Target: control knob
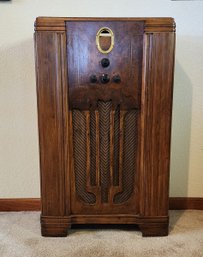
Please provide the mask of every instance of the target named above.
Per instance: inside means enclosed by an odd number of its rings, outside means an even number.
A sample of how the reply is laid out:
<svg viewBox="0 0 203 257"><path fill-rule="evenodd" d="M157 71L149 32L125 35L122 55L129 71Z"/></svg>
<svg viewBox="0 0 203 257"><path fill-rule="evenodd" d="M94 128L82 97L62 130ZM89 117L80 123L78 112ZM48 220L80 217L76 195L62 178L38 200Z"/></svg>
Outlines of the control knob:
<svg viewBox="0 0 203 257"><path fill-rule="evenodd" d="M97 76L93 74L93 75L90 76L90 82L92 83L96 83L97 81Z"/></svg>
<svg viewBox="0 0 203 257"><path fill-rule="evenodd" d="M101 79L101 83L105 84L109 82L110 80L109 75L107 74L102 74L101 78L99 79Z"/></svg>
<svg viewBox="0 0 203 257"><path fill-rule="evenodd" d="M118 75L114 75L112 80L114 81L112 82L119 83L121 82L121 78L120 75L116 74Z"/></svg>
<svg viewBox="0 0 203 257"><path fill-rule="evenodd" d="M104 58L101 60L101 64L103 68L105 68L109 66L110 64L110 62L108 58Z"/></svg>

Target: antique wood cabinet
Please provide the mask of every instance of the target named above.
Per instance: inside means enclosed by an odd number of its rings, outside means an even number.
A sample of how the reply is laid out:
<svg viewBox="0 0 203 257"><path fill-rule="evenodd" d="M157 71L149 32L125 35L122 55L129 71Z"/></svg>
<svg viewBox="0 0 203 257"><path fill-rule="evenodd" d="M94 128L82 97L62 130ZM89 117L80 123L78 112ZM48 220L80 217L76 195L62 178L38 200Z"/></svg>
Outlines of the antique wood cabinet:
<svg viewBox="0 0 203 257"><path fill-rule="evenodd" d="M41 200L42 204L41 229L43 236L66 236L71 224L138 224L143 236L164 236L168 234L168 207L170 144L172 101L174 61L175 31L175 24L173 18L54 18L38 17L35 23L35 47L37 86L41 181Z"/></svg>

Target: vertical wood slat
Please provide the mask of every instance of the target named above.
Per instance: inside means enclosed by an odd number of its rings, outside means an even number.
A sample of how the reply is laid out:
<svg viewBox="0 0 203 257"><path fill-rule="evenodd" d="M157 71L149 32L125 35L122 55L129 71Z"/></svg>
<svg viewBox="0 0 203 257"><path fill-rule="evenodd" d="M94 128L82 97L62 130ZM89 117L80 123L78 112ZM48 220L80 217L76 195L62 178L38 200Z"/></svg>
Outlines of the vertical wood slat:
<svg viewBox="0 0 203 257"><path fill-rule="evenodd" d="M64 130L63 121L63 94L62 75L62 56L61 52L62 44L62 35L61 33L57 33L57 39L58 43L56 57L56 68L58 76L56 78L56 82L57 86L55 87L56 103L56 104L60 107L56 109L56 117L58 117L58 126L61 132L58 136L59 148L61 151L59 162L61 163L61 173L60 178L58 182L58 185L63 195L64 195L64 184L65 180L64 181L65 176L64 171L64 133L63 128ZM63 196L61 200L62 204L60 207L60 213L65 213L65 201L64 196ZM60 87L61 92L56 89Z"/></svg>
<svg viewBox="0 0 203 257"><path fill-rule="evenodd" d="M87 188L90 188L91 184L90 179L90 160L91 162L90 157L90 112L88 111L84 111L86 122L86 174Z"/></svg>
<svg viewBox="0 0 203 257"><path fill-rule="evenodd" d="M120 110L120 116L119 133L119 170L118 174L119 178L119 182L118 186L114 186L113 190L114 194L114 196L118 193L122 191L122 177L123 161L123 150L124 134L124 119L127 112L127 111Z"/></svg>
<svg viewBox="0 0 203 257"><path fill-rule="evenodd" d="M142 87L141 96L141 121L140 119L141 124L141 128L144 128L146 120L145 117L144 112L145 114L145 109L146 93L145 95L147 84L146 86L145 79L146 81L147 72L149 69L150 64L149 61L149 56L151 56L150 50L153 48L149 48L149 43L148 36L144 35L143 42L143 54L142 73L142 84L141 89ZM145 175L144 164L144 154L145 156L144 147L144 130L140 129L140 169L142 172L142 174L139 173L139 203L140 213L144 213L145 211L145 186L144 179Z"/></svg>
<svg viewBox="0 0 203 257"><path fill-rule="evenodd" d="M119 188L121 192L122 190L122 176L123 160L123 149L124 133L124 120L126 112L127 111L120 111L120 130L119 135L120 133L119 151Z"/></svg>
<svg viewBox="0 0 203 257"><path fill-rule="evenodd" d="M95 194L96 195L97 195L98 189L96 187L91 185L90 171L91 167L91 146L90 129L90 125L91 127L90 120L90 111L84 111L86 123L86 184L87 182L86 187L87 191Z"/></svg>
<svg viewBox="0 0 203 257"><path fill-rule="evenodd" d="M75 195L76 193L76 182L75 178L74 163L73 145L73 115L72 111L69 111L69 123L70 121L69 130L70 135L69 142L70 142L69 146L69 150L70 154L72 157L73 158L70 158L69 164L69 168L71 175L71 189L72 193L71 196ZM71 200L72 202L72 199Z"/></svg>
<svg viewBox="0 0 203 257"><path fill-rule="evenodd" d="M63 110L63 123L64 137L63 141L64 161L64 190L65 199L64 200L65 210L65 214L68 215L70 214L71 208L70 194L71 188L69 177L70 177L70 173L69 166L70 161L69 142L69 104L68 85L67 72L66 51L67 53L66 44L66 36L65 32L60 34L61 38L61 62L62 90L63 94L62 98Z"/></svg>
<svg viewBox="0 0 203 257"><path fill-rule="evenodd" d="M115 114L115 110L111 110L110 115L110 184L109 197L111 205L113 202L113 179L114 173L113 175L114 171L113 169L114 167L114 122Z"/></svg>
<svg viewBox="0 0 203 257"><path fill-rule="evenodd" d="M95 110L95 114L96 126L96 184L99 188L101 184L100 179L99 164L99 114L98 110Z"/></svg>
<svg viewBox="0 0 203 257"><path fill-rule="evenodd" d="M99 147L100 143L99 136L99 114L98 110L95 110L95 114L96 130L96 180L97 194L97 198L96 200L98 205L102 204L101 203L101 187L100 170L100 163L99 158L100 154Z"/></svg>

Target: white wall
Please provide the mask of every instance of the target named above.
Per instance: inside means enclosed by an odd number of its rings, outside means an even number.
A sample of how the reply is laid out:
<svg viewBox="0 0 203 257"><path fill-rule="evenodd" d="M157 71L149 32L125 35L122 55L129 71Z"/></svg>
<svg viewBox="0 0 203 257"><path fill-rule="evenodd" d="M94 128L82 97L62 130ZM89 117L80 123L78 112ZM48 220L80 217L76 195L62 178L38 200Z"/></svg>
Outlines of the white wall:
<svg viewBox="0 0 203 257"><path fill-rule="evenodd" d="M39 197L39 174L38 151L37 119L33 41L33 24L36 16L89 16L106 17L110 16L125 17L157 17L163 16L175 17L177 24L177 40L173 119L171 173L170 196L203 197L203 1L139 0L104 0L100 1L96 0L14 0L10 2L0 2L0 198Z"/></svg>

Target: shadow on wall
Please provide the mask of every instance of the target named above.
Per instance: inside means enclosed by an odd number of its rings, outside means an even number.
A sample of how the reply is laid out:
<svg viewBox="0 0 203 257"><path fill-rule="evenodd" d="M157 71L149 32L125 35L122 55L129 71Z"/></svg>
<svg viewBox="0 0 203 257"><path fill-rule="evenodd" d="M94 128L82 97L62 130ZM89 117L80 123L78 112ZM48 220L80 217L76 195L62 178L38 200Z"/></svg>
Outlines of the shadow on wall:
<svg viewBox="0 0 203 257"><path fill-rule="evenodd" d="M0 197L35 197L39 196L39 180L38 147L37 124L36 88L35 83L34 50L33 38L29 39L15 44L16 45L1 46L0 51L0 108L1 124L0 139L1 145L0 156L0 165L2 168L0 174Z"/></svg>
<svg viewBox="0 0 203 257"><path fill-rule="evenodd" d="M192 85L190 80L186 73L181 66L177 59L175 65L174 89L173 98L173 113L172 128L171 151L171 158L170 189L170 196L181 197L187 197L188 189L189 165L189 156L191 132L191 122L192 100Z"/></svg>

